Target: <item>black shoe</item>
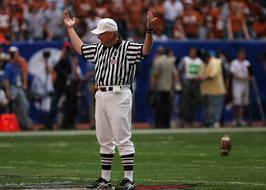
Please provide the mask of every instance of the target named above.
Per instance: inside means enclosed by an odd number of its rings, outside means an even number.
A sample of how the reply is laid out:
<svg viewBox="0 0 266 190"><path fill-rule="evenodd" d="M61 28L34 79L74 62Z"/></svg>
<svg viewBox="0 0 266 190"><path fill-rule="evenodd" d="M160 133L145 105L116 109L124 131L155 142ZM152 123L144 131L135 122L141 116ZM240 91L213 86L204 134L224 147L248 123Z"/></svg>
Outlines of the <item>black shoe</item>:
<svg viewBox="0 0 266 190"><path fill-rule="evenodd" d="M125 178L120 182L119 187L115 188L117 189L122 190L131 190L135 189L135 185L134 182L131 181L127 178Z"/></svg>
<svg viewBox="0 0 266 190"><path fill-rule="evenodd" d="M111 189L112 185L111 187L111 181L108 181L104 179L101 177L99 177L92 185L86 186L86 188L95 189Z"/></svg>

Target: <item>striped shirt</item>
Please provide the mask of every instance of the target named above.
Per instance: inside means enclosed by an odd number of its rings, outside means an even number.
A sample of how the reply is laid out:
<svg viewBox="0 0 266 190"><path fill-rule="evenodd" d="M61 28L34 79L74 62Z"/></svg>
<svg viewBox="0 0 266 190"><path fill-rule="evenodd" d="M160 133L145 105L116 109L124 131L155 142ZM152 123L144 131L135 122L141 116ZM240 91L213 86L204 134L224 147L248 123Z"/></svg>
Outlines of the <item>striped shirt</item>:
<svg viewBox="0 0 266 190"><path fill-rule="evenodd" d="M136 70L136 64L145 58L142 54L142 50L143 44L141 44L129 41L119 41L113 46L109 47L104 46L100 43L84 44L82 45L81 50L84 59L94 64L95 64L95 81L96 85L101 86L128 85L131 85L134 79Z"/></svg>

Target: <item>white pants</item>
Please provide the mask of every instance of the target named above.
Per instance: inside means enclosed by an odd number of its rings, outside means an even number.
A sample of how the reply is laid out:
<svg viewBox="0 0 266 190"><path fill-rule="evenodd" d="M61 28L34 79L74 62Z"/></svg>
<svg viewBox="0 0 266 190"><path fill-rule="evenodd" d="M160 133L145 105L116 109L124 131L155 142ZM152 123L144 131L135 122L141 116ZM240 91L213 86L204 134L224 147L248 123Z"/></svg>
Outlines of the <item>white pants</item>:
<svg viewBox="0 0 266 190"><path fill-rule="evenodd" d="M249 103L249 87L248 83L245 85L243 85L233 86L233 101L234 105L240 106L243 105L248 105Z"/></svg>
<svg viewBox="0 0 266 190"><path fill-rule="evenodd" d="M120 155L126 155L130 154L135 153L134 145L131 140L131 116L132 98L132 94L130 89L122 89L121 93L116 94L111 91L103 92L98 90L95 95L96 101L95 113L96 129L96 134L98 141L100 145L100 154L115 154L115 148L117 145Z"/></svg>

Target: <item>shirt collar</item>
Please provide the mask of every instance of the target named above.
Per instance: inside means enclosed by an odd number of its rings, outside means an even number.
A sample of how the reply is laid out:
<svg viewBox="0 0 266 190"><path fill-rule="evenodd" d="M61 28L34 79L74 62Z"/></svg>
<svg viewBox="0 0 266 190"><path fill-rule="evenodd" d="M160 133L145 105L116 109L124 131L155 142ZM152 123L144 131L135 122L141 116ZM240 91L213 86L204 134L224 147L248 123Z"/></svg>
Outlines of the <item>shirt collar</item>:
<svg viewBox="0 0 266 190"><path fill-rule="evenodd" d="M112 46L117 49L118 49L120 45L122 42L123 41L119 38L117 42Z"/></svg>

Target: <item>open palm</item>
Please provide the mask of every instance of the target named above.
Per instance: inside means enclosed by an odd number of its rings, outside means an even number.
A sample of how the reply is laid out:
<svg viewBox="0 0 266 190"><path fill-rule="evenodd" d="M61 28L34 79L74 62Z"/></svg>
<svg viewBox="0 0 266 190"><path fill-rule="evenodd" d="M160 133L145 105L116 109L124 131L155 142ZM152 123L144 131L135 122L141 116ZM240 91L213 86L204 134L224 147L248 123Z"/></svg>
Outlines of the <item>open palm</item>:
<svg viewBox="0 0 266 190"><path fill-rule="evenodd" d="M146 22L147 28L153 28L153 25L154 23L157 19L157 17L154 17L153 13L150 11L148 11L147 14L147 24Z"/></svg>
<svg viewBox="0 0 266 190"><path fill-rule="evenodd" d="M76 19L74 18L70 18L70 17L67 10L65 10L63 14L64 22L67 28L73 27L75 25Z"/></svg>

